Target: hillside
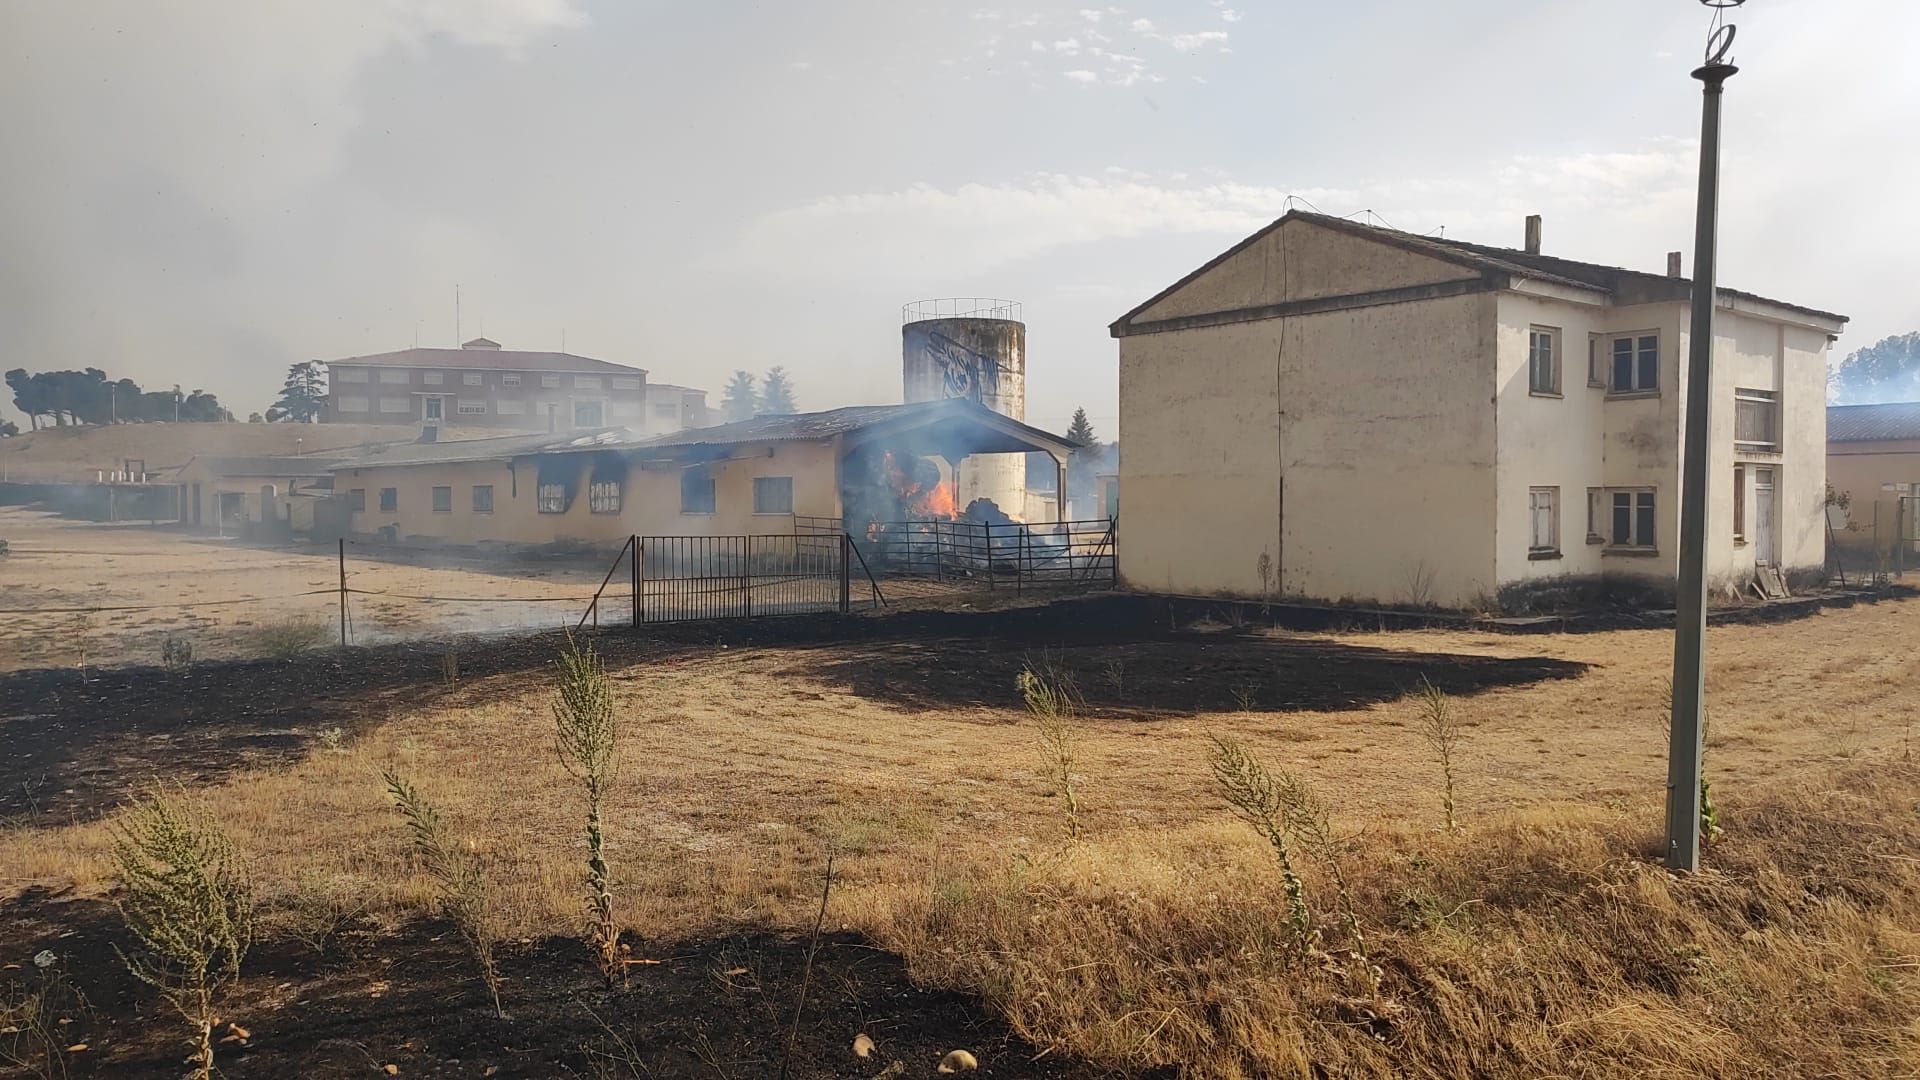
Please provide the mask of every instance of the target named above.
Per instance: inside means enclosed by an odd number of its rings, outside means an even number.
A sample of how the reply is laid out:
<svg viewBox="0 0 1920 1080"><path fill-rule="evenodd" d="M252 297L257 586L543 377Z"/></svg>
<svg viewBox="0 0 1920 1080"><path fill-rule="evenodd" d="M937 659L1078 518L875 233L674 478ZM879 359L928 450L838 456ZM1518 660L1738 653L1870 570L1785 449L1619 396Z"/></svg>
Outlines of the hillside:
<svg viewBox="0 0 1920 1080"><path fill-rule="evenodd" d="M0 480L83 481L94 479L97 472L121 469L129 458L144 461L149 473L182 464L195 455L245 456L307 454L357 447L377 443L410 441L417 436L417 428L407 425L204 423L144 423L43 429L0 440ZM440 435L444 439L483 437L498 431L445 428Z"/></svg>

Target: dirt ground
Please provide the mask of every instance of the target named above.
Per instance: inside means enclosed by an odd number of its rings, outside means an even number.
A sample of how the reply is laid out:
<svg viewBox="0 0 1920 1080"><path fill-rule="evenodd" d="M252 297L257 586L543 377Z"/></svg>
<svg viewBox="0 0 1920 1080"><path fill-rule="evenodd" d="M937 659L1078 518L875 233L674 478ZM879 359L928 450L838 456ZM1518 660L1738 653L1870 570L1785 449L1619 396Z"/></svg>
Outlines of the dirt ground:
<svg viewBox="0 0 1920 1080"><path fill-rule="evenodd" d="M258 655L268 650L271 634L292 624L308 629L320 644L338 643L340 562L334 546L266 546L141 523L106 525L70 520L36 509L0 507L0 536L11 548L0 564L0 671L55 666L157 664L169 636L187 642L196 656L208 659ZM612 560L597 556L483 559L468 553L408 553L350 542L346 550L349 599L349 641L358 644L520 628L549 629L578 620ZM625 589L607 610L629 611Z"/></svg>
<svg viewBox="0 0 1920 1080"><path fill-rule="evenodd" d="M1469 731L1460 759L1459 809L1466 819L1573 804L1626 808L1656 823L1665 779L1664 713L1672 634L1654 629L1515 637L1453 630L1302 634L1170 626L1153 606L1115 596L993 613L917 612L599 634L630 740L608 820L624 922L652 956L684 957L636 996L591 997L585 958L561 939L579 923L576 789L547 749L553 635L461 643L450 680L438 645L402 644L164 672L60 669L0 676L0 807L11 816L0 858L0 963L54 948L90 979L111 983L104 815L133 785L158 774L202 789L249 858L269 911L294 911L318 883L354 899L354 925L338 955L304 961L272 934L231 1007L254 1033L228 1075L344 1075L406 1050L406 1075L477 1075L473 1062L500 1064L504 1075L595 1075L588 1048L618 1030L641 1043L652 1075L767 1075L780 1009L748 1022L730 970L765 966L768 1000L791 1001L796 944L818 905L827 854L836 852L826 982L844 989L807 1028L808 1075L877 1075L836 1049L881 1019L902 1033L904 1076L929 1075L938 1045L970 1045L997 1075L1092 1075L1022 1043L969 1002L915 990L898 961L861 938L877 901L982 851L1042 859L1061 839L1060 798L1013 684L1022 665L1044 662L1073 672L1089 703L1078 725L1076 775L1087 829L1143 843L1225 821L1206 772L1206 735L1227 734L1320 787L1344 830L1431 828L1439 818L1439 771L1416 729L1422 676L1451 695ZM1855 762L1905 758L1915 711L1920 602L1899 599L1783 623L1718 627L1710 633L1708 776L1718 785L1820 784ZM450 937L420 931L428 893L377 777L387 765L405 770L488 862L509 936L520 1011L547 1031L538 1038L485 1021ZM162 1075L167 1020L149 996L108 987L73 1030L93 1048L71 1056L85 1075Z"/></svg>

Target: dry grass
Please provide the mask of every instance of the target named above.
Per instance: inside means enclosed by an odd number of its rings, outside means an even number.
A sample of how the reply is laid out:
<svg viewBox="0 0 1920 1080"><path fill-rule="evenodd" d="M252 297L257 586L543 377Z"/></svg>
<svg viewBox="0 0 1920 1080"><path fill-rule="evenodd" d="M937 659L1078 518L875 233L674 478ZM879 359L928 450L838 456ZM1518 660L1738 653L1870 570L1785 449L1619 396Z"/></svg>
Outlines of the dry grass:
<svg viewBox="0 0 1920 1080"><path fill-rule="evenodd" d="M1586 675L1471 696L1456 781L1473 820L1451 835L1433 828L1441 778L1419 733L1416 697L1348 711L1210 714L1154 720L1081 715L1074 745L1086 839L1060 853L1058 789L1018 707L965 706L909 712L809 676L816 653L745 647L611 672L632 744L605 810L623 926L640 956L672 939L746 926L809 926L827 849L838 851L830 925L855 927L907 955L920 977L982 993L1036 1040L1116 1065L1187 1060L1200 1076L1292 1075L1314 1060L1336 1075L1907 1075L1915 1070L1920 961L1920 772L1900 759L1915 695L1920 605L1887 603L1777 626L1716 628L1710 636L1714 739L1706 756L1727 833L1707 857L1713 873L1678 883L1650 864L1666 770L1657 730L1671 636L1652 631L1510 639L1455 632L1338 635L1336 639L1391 650L1564 657L1596 663ZM436 708L403 716L289 769L242 774L208 794L268 895L318 873L365 896L370 917L402 918L432 902L381 790L380 767L396 763L495 870L503 936L539 935L578 918L579 862L575 784L547 749L549 692L541 679L465 679ZM1281 897L1269 849L1224 813L1206 769L1207 733L1223 733L1327 794L1348 855L1344 870L1383 980L1378 996L1331 971L1282 975ZM103 891L104 824L0 834L1 891L45 882ZM1304 868L1328 940L1343 940L1328 881Z"/></svg>

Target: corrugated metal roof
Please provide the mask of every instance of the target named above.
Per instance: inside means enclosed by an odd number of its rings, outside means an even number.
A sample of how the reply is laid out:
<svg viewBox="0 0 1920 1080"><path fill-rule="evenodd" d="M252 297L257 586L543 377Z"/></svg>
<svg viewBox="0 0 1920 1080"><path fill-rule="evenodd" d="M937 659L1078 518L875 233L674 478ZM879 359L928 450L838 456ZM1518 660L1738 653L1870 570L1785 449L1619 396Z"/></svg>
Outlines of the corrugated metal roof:
<svg viewBox="0 0 1920 1080"><path fill-rule="evenodd" d="M633 433L622 427L584 432L531 434L480 439L396 444L373 448L366 454L334 464L334 470L493 460L541 452L633 444L637 440Z"/></svg>
<svg viewBox="0 0 1920 1080"><path fill-rule="evenodd" d="M562 352L520 351L489 348L412 348L390 352L350 357L326 362L331 365L524 371L605 373L624 375L645 376L645 369Z"/></svg>
<svg viewBox="0 0 1920 1080"><path fill-rule="evenodd" d="M351 459L346 456L309 456L200 457L193 458L188 464L201 463L218 475L257 477L326 477L333 467Z"/></svg>
<svg viewBox="0 0 1920 1080"><path fill-rule="evenodd" d="M1876 404L1828 406L1827 428L1828 442L1852 442L1898 440L1920 440L1920 401Z"/></svg>

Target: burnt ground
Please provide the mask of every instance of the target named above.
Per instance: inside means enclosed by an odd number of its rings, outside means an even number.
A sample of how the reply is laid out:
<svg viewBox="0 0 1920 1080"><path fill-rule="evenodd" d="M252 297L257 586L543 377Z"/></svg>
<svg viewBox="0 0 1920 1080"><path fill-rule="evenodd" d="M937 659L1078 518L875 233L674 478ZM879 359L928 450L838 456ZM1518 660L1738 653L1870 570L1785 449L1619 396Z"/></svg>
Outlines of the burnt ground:
<svg viewBox="0 0 1920 1080"><path fill-rule="evenodd" d="M400 927L349 926L325 952L268 935L257 943L221 1011L250 1035L219 1047L225 1077L378 1076L391 1063L401 1076L763 1077L777 1075L807 950L806 940L763 934L636 944L636 955L663 961L635 968L630 990L606 992L577 940L561 937L507 944L501 956L510 1021L488 1009L456 933L429 921ZM1233 704L1240 693L1267 710L1353 707L1405 694L1423 674L1453 693L1578 674L1582 665L1558 660L1399 653L1334 643L1175 629L1165 608L1118 596L988 612L916 611L605 631L594 638L611 669L715 655L717 645L790 647L794 672L916 711L962 704L1018 705L1013 678L1023 664L1042 657L1074 674L1094 707L1144 720ZM547 634L309 652L286 660L205 663L183 673L147 668L24 671L0 676L0 815L24 830L104 814L149 776L197 784L303 757L328 728L353 734L423 704L454 708L523 689L524 680L484 680L550 665L562 640ZM899 957L842 934L823 940L791 1070L794 1077L931 1077L942 1054L959 1047L975 1053L986 1077L1082 1077L1108 1074L1025 1045L975 1000L913 985ZM113 947L128 945L111 904L32 891L0 903L0 996L40 979L31 957L47 949L88 1005L67 1007L55 1033L76 1076L177 1077L186 1048L181 1020L126 972ZM861 1031L875 1039L880 1053L863 1062L849 1048ZM458 655L459 679L446 680L442 661L450 649Z"/></svg>
<svg viewBox="0 0 1920 1080"><path fill-rule="evenodd" d="M259 941L246 957L244 978L220 997L221 1037L238 1024L248 1037L216 1046L216 1068L229 1078L319 1078L380 1076L389 1064L403 1077L770 1077L779 1074L810 945L805 939L748 934L692 943L636 943L635 955L662 962L635 967L628 989L608 992L577 940L558 938L507 945L500 953L506 1021L496 1016L452 927L427 921L386 931L349 925L320 954L304 943ZM1035 1051L963 995L914 988L900 959L847 934L821 938L791 1059L792 1077L930 1077L947 1051L963 1047L978 1057L981 1077L1091 1077L1109 1074ZM31 958L44 948L58 957L53 970L86 997L57 1011L52 1028L64 1057L73 1077L177 1078L190 1032L178 1015L129 975L113 949L130 947L110 904L31 892L0 905L0 987L43 979ZM876 1054L862 1061L850 1049L861 1032L875 1040ZM9 1072L4 1063L10 1037L0 1033L0 1076L37 1074L31 1068Z"/></svg>
<svg viewBox="0 0 1920 1080"><path fill-rule="evenodd" d="M989 612L919 610L849 616L809 616L601 631L593 639L611 669L711 653L716 645L794 646L794 672L912 710L971 704L1017 706L1014 677L1025 663L1045 657L1073 673L1082 692L1103 714L1151 718L1247 703L1265 711L1343 709L1404 696L1425 676L1451 694L1577 675L1584 666L1564 660L1389 651L1351 644L1176 629L1163 605L1135 597L1105 596ZM312 651L290 659L211 662L177 673L154 668L42 669L0 675L0 817L21 825L95 817L122 802L131 788L155 776L188 783L213 782L232 772L297 760L330 728L351 736L397 712L427 704L456 707L501 691L475 680L551 665L562 639L548 633ZM447 681L442 663L451 649L458 657L459 679Z"/></svg>

